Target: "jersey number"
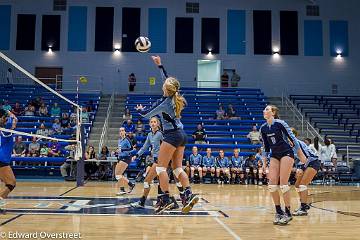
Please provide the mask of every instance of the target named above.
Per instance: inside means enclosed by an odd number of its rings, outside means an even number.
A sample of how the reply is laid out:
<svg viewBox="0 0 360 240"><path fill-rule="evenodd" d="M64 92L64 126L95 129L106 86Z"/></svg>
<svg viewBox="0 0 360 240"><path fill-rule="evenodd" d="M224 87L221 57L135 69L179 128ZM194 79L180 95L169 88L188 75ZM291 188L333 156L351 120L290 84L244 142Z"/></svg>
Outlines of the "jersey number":
<svg viewBox="0 0 360 240"><path fill-rule="evenodd" d="M276 138L274 137L270 137L271 140L273 144L276 144Z"/></svg>

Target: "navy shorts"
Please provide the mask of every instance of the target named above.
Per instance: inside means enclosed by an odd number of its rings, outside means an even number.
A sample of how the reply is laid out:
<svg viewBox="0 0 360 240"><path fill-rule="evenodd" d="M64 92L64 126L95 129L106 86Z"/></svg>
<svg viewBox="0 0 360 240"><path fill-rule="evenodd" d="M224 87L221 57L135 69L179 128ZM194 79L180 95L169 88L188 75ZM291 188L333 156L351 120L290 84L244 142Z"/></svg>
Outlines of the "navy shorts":
<svg viewBox="0 0 360 240"><path fill-rule="evenodd" d="M321 164L320 160L313 160L315 161L311 161L308 165L307 167L310 167L317 171L319 171Z"/></svg>
<svg viewBox="0 0 360 240"><path fill-rule="evenodd" d="M273 153L271 154L271 158L274 158L280 161L281 159L282 158L286 156L290 157L294 159L294 152L291 150L287 151L286 151L282 153Z"/></svg>
<svg viewBox="0 0 360 240"><path fill-rule="evenodd" d="M132 163L130 162L132 161L130 156L125 156L127 157L118 157L118 161L120 161L124 162L128 164Z"/></svg>
<svg viewBox="0 0 360 240"><path fill-rule="evenodd" d="M176 130L165 130L163 135L164 137L163 141L168 143L177 148L177 147L184 146L187 142L187 136L184 130L182 129L178 129Z"/></svg>
<svg viewBox="0 0 360 240"><path fill-rule="evenodd" d="M4 162L0 161L0 168L3 167L9 166L11 164Z"/></svg>

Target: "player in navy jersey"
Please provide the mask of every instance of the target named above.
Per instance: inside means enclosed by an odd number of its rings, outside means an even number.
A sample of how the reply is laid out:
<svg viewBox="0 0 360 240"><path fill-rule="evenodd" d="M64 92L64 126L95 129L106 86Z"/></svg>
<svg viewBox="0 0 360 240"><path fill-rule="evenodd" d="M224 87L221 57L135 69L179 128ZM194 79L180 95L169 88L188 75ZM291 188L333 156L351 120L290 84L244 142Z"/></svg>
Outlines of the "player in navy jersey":
<svg viewBox="0 0 360 240"><path fill-rule="evenodd" d="M276 211L274 224L285 225L292 220L291 212L290 210L291 196L289 191L290 187L288 183L293 164L294 164L294 155L293 146L299 157L302 162L307 162L304 155L300 150L299 143L286 122L279 119L279 109L275 106L269 105L264 109L263 113L266 123L261 126L260 131L262 136L264 147L264 151L263 156L266 157L271 149L271 154L269 170L269 190L272 196ZM283 194L283 197L285 205L285 212L281 209L280 201L279 188Z"/></svg>
<svg viewBox="0 0 360 240"><path fill-rule="evenodd" d="M237 148L233 150L233 155L231 158L231 163L232 167L231 168L231 172L232 176L231 181L232 184L236 183L240 183L239 174L240 176L240 169L242 168L243 162L244 160L242 156L239 156L239 149Z"/></svg>
<svg viewBox="0 0 360 240"><path fill-rule="evenodd" d="M198 196L192 193L188 176L183 170L182 163L186 142L187 144L187 135L183 129L183 125L180 120L182 111L186 104L186 100L179 94L180 86L180 82L176 79L172 77L168 77L167 73L161 63L161 58L158 56L153 56L153 61L159 68L163 77L166 78L162 86L163 96L160 100L153 104L152 108L146 109L140 104L135 108L143 117L148 118L159 115L163 130L164 139L160 147L158 158L158 165L156 168L157 175L159 176L160 186L164 194L160 196L161 202L156 210L158 214L173 207L174 203L170 200L169 185L169 178L166 170L169 164L171 159L174 176L181 182L181 184L185 189L182 200L183 204L182 213L188 213L199 200Z"/></svg>
<svg viewBox="0 0 360 240"><path fill-rule="evenodd" d="M202 157L199 153L198 155L198 149L195 145L192 149L192 153L189 157L190 171L190 181L193 182L194 180L194 174L196 170L199 174L200 182L202 182L203 175L202 172Z"/></svg>
<svg viewBox="0 0 360 240"><path fill-rule="evenodd" d="M215 169L215 158L212 154L211 148L207 148L206 151L206 156L204 156L202 160L203 168L203 176L205 176L208 172L211 173L211 182L214 183Z"/></svg>
<svg viewBox="0 0 360 240"><path fill-rule="evenodd" d="M312 148L307 145L302 141L298 140L301 150L305 156L306 156L307 160L305 164L299 164L296 173L296 180L295 187L300 199L300 207L292 214L295 216L304 216L308 215L308 210L310 207L307 200L308 196L308 186L316 175L320 168L321 163L316 153ZM297 138L298 134L296 130L292 128L292 131ZM294 155L297 157L297 154Z"/></svg>
<svg viewBox="0 0 360 240"><path fill-rule="evenodd" d="M4 131L0 131L0 178L2 182L4 182L5 187L1 189L0 196L0 200L7 198L9 193L15 189L16 183L16 179L10 166L11 159L11 155L13 148L13 138L12 134ZM4 110L0 108L0 127L12 130L16 128L17 120L15 115L9 111ZM2 200L1 205L5 203Z"/></svg>
<svg viewBox="0 0 360 240"><path fill-rule="evenodd" d="M220 149L222 150L219 150L219 155L216 160L216 175L218 179L218 183L224 183L222 182L228 183L228 182L230 178L230 170L231 164L229 160L224 154L224 150ZM221 179L220 176L221 172L225 178L226 179Z"/></svg>

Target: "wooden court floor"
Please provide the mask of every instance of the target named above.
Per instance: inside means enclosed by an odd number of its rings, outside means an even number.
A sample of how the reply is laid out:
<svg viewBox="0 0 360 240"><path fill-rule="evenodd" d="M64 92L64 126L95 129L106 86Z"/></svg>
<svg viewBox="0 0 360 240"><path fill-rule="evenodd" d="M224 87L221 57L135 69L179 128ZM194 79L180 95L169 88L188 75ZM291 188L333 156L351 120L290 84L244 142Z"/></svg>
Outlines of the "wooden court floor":
<svg viewBox="0 0 360 240"><path fill-rule="evenodd" d="M30 233L45 234L56 233L60 234L69 233L80 234L81 239L143 239L288 239L360 239L360 188L344 186L311 186L311 199L314 203L309 215L304 217L297 217L287 226L274 226L272 222L274 215L271 199L266 187L260 186L218 185L202 184L193 186L194 192L201 194L201 200L191 215L181 215L179 211L172 211L160 216L153 214L152 203L151 199L146 203L150 206L141 210L131 208L128 203L134 201L139 197L143 187L139 183L132 194L122 197L114 196L117 190L113 182L87 182L84 187L75 188L74 183L64 182L18 182L17 186L4 207L6 213L0 216L0 239L10 239L8 235L16 232L24 234ZM293 198L293 210L297 205L297 199ZM151 198L155 198L155 187L151 193ZM293 197L297 193L292 189ZM173 185L172 192L176 192Z"/></svg>

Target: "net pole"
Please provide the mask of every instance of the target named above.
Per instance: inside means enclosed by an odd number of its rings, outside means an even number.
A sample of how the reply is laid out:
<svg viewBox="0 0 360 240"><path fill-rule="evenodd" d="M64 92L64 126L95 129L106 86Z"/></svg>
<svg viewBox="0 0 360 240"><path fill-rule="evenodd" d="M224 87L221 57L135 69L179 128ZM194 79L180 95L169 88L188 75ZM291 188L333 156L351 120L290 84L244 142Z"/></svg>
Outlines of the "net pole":
<svg viewBox="0 0 360 240"><path fill-rule="evenodd" d="M85 144L84 127L82 123L82 116L81 118L82 109L77 109L77 123L76 134L76 138L78 141L79 145L77 146L79 152L77 162L77 172L76 177L77 187L83 186L84 184L84 162Z"/></svg>

